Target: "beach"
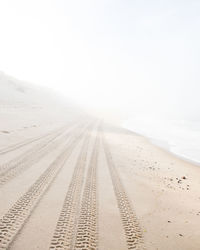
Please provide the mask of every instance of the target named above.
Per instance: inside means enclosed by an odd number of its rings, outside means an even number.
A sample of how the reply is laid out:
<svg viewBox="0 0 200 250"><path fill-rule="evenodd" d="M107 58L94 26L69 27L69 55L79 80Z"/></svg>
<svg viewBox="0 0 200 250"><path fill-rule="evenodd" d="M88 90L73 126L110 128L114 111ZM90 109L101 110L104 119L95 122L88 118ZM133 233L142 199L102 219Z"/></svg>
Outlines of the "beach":
<svg viewBox="0 0 200 250"><path fill-rule="evenodd" d="M24 85L12 79L2 75L0 88L4 94L0 95L0 202L0 249L5 250L10 249L15 250L80 249L121 250L129 249L168 250L196 250L200 248L200 231L199 227L200 213L199 207L200 171L199 167L171 153L166 141L159 141L130 131L121 127L115 122L110 123L69 104L63 105L63 101L57 102L49 93L40 91L30 85ZM13 99L5 98L11 94Z"/></svg>
<svg viewBox="0 0 200 250"><path fill-rule="evenodd" d="M0 29L1 33L0 46L0 250L200 250L200 70L199 54L200 50L200 1L161 1L157 0L131 1L94 1L10 0L0 2Z"/></svg>
<svg viewBox="0 0 200 250"><path fill-rule="evenodd" d="M199 208L200 168L189 163L150 143L148 139L119 127L100 122L95 119L84 119L76 120L66 123L59 123L44 133L45 128L35 128L34 140L19 141L19 136L11 143L4 138L14 137L8 134L2 133L3 142L1 146L0 183L0 249L12 249L16 250L27 249L103 249L108 250L121 249L158 249L163 250L167 249L196 250L200 247L199 237L200 233L199 224L200 212ZM26 130L27 134L32 132L31 128Z"/></svg>

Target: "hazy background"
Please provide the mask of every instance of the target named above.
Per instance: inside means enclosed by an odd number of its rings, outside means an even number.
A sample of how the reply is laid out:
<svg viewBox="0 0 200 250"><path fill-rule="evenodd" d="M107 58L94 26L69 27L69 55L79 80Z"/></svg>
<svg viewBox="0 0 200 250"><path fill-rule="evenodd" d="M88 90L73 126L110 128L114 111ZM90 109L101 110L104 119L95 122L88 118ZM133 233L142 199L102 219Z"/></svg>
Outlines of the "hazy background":
<svg viewBox="0 0 200 250"><path fill-rule="evenodd" d="M186 149L186 154L192 147L199 152L194 155L200 155L200 136L199 132L200 108L200 76L199 72L200 64L200 0L170 0L166 1L156 0L107 0L95 1L37 0L33 1L23 0L0 0L0 70L21 79L52 88L65 95L67 100L70 99L84 107L106 111L122 118L124 126L151 136L169 140L173 130L173 138L183 130L179 147L188 142L188 138L196 144Z"/></svg>

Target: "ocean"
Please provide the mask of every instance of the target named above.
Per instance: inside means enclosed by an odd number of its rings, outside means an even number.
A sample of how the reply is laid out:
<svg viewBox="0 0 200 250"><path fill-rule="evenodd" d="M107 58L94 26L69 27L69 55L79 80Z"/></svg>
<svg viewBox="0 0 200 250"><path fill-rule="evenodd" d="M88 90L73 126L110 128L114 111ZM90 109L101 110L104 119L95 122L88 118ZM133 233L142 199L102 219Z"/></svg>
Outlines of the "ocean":
<svg viewBox="0 0 200 250"><path fill-rule="evenodd" d="M124 122L123 127L147 137L151 140L151 142L177 155L198 165L200 165L200 121L182 120L169 119L163 118L161 119L144 116L138 116L136 117L132 117Z"/></svg>

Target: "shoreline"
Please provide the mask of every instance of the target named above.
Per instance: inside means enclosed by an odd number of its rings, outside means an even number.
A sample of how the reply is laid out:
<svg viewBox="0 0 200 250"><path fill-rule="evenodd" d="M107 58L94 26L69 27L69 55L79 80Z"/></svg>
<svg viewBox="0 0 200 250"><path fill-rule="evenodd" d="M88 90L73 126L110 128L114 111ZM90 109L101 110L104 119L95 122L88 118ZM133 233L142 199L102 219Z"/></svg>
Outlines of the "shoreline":
<svg viewBox="0 0 200 250"><path fill-rule="evenodd" d="M159 148L182 160L186 162L194 165L198 167L200 167L200 162L198 162L198 160L188 158L187 156L183 155L177 153L172 151L168 142L164 140L160 139L156 139L152 137L146 136L148 135L141 134L138 132L122 127L132 133L142 137L146 139L153 145Z"/></svg>
<svg viewBox="0 0 200 250"><path fill-rule="evenodd" d="M188 158L188 157L183 154L179 154L175 152L172 151L169 144L166 141L152 138L151 137L147 137L152 144L169 152L175 156L186 161L195 165L200 166L200 162L198 162L198 160ZM165 146L164 143L168 145L168 147Z"/></svg>

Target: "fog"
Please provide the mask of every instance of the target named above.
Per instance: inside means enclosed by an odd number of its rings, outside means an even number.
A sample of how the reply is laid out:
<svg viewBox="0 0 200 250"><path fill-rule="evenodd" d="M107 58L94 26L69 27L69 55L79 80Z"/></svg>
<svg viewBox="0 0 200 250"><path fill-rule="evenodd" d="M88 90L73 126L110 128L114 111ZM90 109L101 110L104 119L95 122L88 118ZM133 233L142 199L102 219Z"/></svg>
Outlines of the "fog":
<svg viewBox="0 0 200 250"><path fill-rule="evenodd" d="M187 119L199 119L200 102L199 98L200 36L199 28L200 24L200 2L192 0L175 0L163 1L155 0L115 1L111 0L101 1L93 1L37 0L33 1L17 0L0 1L0 70L20 79L32 82L39 85L46 86L55 90L81 106L105 110L111 110L117 113L137 115L142 113L163 116L181 117Z"/></svg>

